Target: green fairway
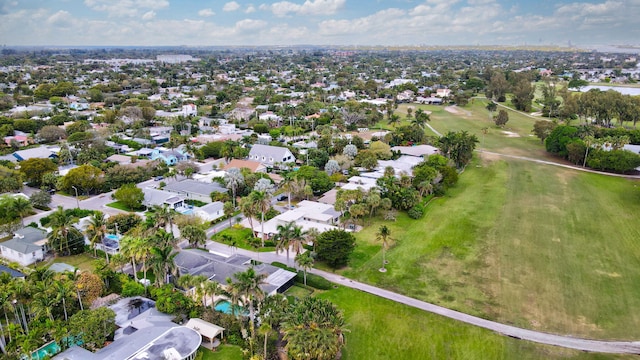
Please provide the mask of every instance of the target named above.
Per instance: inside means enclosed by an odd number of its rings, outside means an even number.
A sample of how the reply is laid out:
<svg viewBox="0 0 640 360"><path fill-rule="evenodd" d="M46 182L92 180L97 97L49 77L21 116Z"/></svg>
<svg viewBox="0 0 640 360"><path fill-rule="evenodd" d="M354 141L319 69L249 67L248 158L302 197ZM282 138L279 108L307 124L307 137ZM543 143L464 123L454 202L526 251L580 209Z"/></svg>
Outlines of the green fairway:
<svg viewBox="0 0 640 360"><path fill-rule="evenodd" d="M409 106L430 112L431 121L427 123L443 135L449 131L458 131L463 130L476 135L479 141L477 148L495 152L544 159L552 158L547 154L541 141L532 134L533 125L536 121L545 118L537 118L525 115L518 112L506 109L501 106L493 113L494 117L500 109L507 110L509 117L508 123L502 129L496 126L485 107L489 100L478 98L472 100L466 107L453 107L430 105L404 104L400 105L396 113L404 117ZM435 135L426 127L427 135Z"/></svg>
<svg viewBox="0 0 640 360"><path fill-rule="evenodd" d="M637 240L640 230L634 215L640 212L640 193L634 181L591 174L521 161L490 158L486 155L482 161L475 159L460 178L460 183L445 196L431 202L423 219L416 221L402 215L394 222L378 220L357 235L358 245L349 269L342 271L346 276L374 284L427 301L514 325L557 333L605 339L640 339L640 284L640 244ZM387 273L380 273L381 259L381 245L375 241L375 233L381 223L388 224L396 243L387 253Z"/></svg>
<svg viewBox="0 0 640 360"><path fill-rule="evenodd" d="M319 295L334 302L344 313L347 325L346 344L342 359L348 360L359 359L395 359L399 360L428 359L623 359L628 357L592 354L513 339L489 331L432 314L349 288L341 287Z"/></svg>

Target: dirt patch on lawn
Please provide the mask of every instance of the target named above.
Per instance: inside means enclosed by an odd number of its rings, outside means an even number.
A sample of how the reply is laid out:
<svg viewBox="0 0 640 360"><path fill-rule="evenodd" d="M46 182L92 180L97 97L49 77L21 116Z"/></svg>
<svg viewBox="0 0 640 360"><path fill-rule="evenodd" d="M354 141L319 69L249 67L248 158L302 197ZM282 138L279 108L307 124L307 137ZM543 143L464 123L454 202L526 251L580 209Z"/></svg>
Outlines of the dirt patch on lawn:
<svg viewBox="0 0 640 360"><path fill-rule="evenodd" d="M443 109L448 112L456 115L460 115L471 116L471 112L466 110L461 109L454 105L452 106L448 106Z"/></svg>
<svg viewBox="0 0 640 360"><path fill-rule="evenodd" d="M521 136L517 133L508 131L503 131L501 132L507 136L508 137L510 137L517 138Z"/></svg>

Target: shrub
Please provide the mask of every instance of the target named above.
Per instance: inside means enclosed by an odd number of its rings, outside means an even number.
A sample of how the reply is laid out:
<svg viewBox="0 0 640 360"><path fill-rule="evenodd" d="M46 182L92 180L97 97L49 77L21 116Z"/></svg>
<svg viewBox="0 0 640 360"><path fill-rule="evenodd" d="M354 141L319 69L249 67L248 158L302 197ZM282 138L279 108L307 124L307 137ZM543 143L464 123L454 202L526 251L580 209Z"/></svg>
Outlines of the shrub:
<svg viewBox="0 0 640 360"><path fill-rule="evenodd" d="M315 274L307 273L307 285L320 290L328 290L332 288L333 284L328 280L321 276ZM301 284L305 283L304 282L304 276L303 271L298 271L295 281Z"/></svg>
<svg viewBox="0 0 640 360"><path fill-rule="evenodd" d="M130 280L125 282L122 286L122 291L121 295L124 297L128 297L139 296L144 295L145 291L145 290L144 286L140 283L135 281Z"/></svg>
<svg viewBox="0 0 640 360"><path fill-rule="evenodd" d="M332 283L328 280L321 276L309 273L307 273L307 285L320 290L328 290L332 288ZM282 263L278 262L274 262L270 264L272 265L292 272L296 272L297 274L295 279L296 283L303 284L304 282L304 272L301 270L297 271L297 270Z"/></svg>
<svg viewBox="0 0 640 360"><path fill-rule="evenodd" d="M409 217L413 219L419 219L423 217L424 213L424 208L422 207L423 206L419 204L409 209L408 214Z"/></svg>

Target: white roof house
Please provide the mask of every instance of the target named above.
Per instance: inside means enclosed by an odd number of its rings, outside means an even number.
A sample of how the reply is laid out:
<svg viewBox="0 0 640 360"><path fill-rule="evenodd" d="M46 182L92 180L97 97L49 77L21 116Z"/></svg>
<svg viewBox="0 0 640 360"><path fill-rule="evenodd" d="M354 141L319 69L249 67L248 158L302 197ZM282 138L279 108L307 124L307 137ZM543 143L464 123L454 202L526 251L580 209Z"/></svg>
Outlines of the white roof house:
<svg viewBox="0 0 640 360"><path fill-rule="evenodd" d="M439 153L439 149L433 146L429 145L416 145L414 146L395 146L390 149L393 151L399 151L403 155L405 155L425 158L431 155Z"/></svg>
<svg viewBox="0 0 640 360"><path fill-rule="evenodd" d="M341 213L335 210L332 205L318 202L304 200L299 203L296 208L285 212L269 220L264 223L264 231L268 238L276 234L278 225L285 225L292 222L301 227L303 231L307 231L312 228L316 229L320 233L338 228L337 226ZM262 236L262 224L258 221L253 221L253 229L259 238ZM246 227L250 228L249 220L244 219L241 224Z"/></svg>
<svg viewBox="0 0 640 360"><path fill-rule="evenodd" d="M277 165L295 162L296 160L294 156L288 148L266 145L254 144L251 149L249 153L248 160L251 160L259 162L266 166L271 167Z"/></svg>
<svg viewBox="0 0 640 360"><path fill-rule="evenodd" d="M217 201L198 208L194 208L194 215L198 216L203 220L209 222L218 219L224 215L224 205L221 201Z"/></svg>

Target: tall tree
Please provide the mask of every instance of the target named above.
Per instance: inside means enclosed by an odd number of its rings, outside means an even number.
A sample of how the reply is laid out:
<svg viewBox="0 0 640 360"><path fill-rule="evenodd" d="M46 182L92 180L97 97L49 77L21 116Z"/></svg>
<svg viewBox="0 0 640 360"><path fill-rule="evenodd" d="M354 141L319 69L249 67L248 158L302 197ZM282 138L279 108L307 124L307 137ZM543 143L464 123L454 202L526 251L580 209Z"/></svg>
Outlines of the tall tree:
<svg viewBox="0 0 640 360"><path fill-rule="evenodd" d="M152 256L150 259L151 266L156 277L156 285L160 286L168 282L168 275L175 275L176 267L174 260L177 254L171 246L167 246L165 247L155 247L151 249Z"/></svg>
<svg viewBox="0 0 640 360"><path fill-rule="evenodd" d="M97 255L96 245L102 242L108 232L106 219L104 213L100 212L94 212L89 219L88 225L85 230L85 234L90 242L92 247L94 251L94 256L98 256ZM107 263L108 261L108 254L107 257Z"/></svg>
<svg viewBox="0 0 640 360"><path fill-rule="evenodd" d="M255 208L261 215L261 234L262 232L261 241L262 247L264 247L264 243L266 239L266 234L264 231L265 214L268 212L271 207L271 196L269 192L265 191L261 191L253 190L249 195L249 201L253 204L253 208Z"/></svg>
<svg viewBox="0 0 640 360"><path fill-rule="evenodd" d="M190 246L194 247L198 247L202 245L206 242L206 233L201 226L193 225L185 225L181 230L181 235L188 240Z"/></svg>
<svg viewBox="0 0 640 360"><path fill-rule="evenodd" d="M277 251L281 251L284 249L286 252L287 260L287 264L289 264L289 253L291 248L293 248L294 252L299 255L302 250L304 241L305 240L304 236L305 234L301 226L297 225L293 222L287 222L289 223L277 225L277 230L278 232L275 236L277 243L276 247Z"/></svg>
<svg viewBox="0 0 640 360"><path fill-rule="evenodd" d="M10 208L9 211L19 216L20 217L22 226L24 227L24 217L30 213L33 209L31 202L27 199L21 196L16 196L9 204Z"/></svg>
<svg viewBox="0 0 640 360"><path fill-rule="evenodd" d="M31 158L20 162L20 171L24 174L26 179L32 185L30 186L38 187L41 185L43 176L47 173L51 173L57 170L57 166L51 159L47 158Z"/></svg>
<svg viewBox="0 0 640 360"><path fill-rule="evenodd" d="M423 129L426 125L427 122L430 121L430 115L422 109L418 109L417 111L416 109L415 115L411 121L411 125L416 126Z"/></svg>
<svg viewBox="0 0 640 360"><path fill-rule="evenodd" d="M385 258L386 251L389 245L390 235L391 233L389 229L386 225L381 225L378 230L376 234L376 238L377 240L382 242L382 266L380 270L382 272L386 272L386 256Z"/></svg>
<svg viewBox="0 0 640 360"><path fill-rule="evenodd" d="M236 197L237 191L240 186L244 185L245 181L244 177L239 168L231 168L226 171L224 178L225 184L227 188L232 191L232 203L235 208Z"/></svg>
<svg viewBox="0 0 640 360"><path fill-rule="evenodd" d="M304 284L306 287L307 283L307 271L313 267L314 261L313 257L310 254L308 251L303 253L298 254L295 258L295 262L303 269L303 274Z"/></svg>
<svg viewBox="0 0 640 360"><path fill-rule="evenodd" d="M234 274L240 291L244 296L247 302L249 308L250 328L252 339L255 339L255 318L254 301L263 299L265 295L260 286L265 282L267 275L263 274L257 273L253 267L251 267L244 272Z"/></svg>

